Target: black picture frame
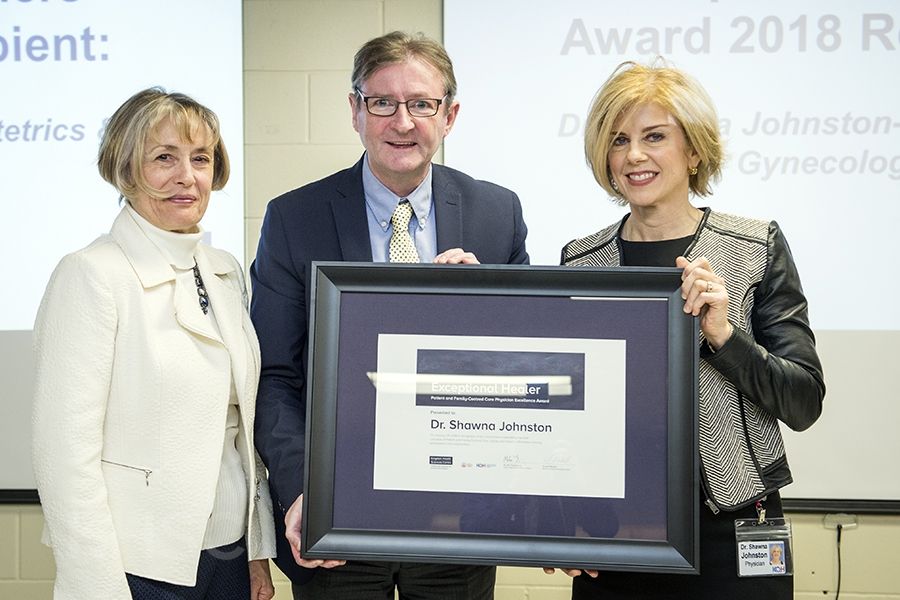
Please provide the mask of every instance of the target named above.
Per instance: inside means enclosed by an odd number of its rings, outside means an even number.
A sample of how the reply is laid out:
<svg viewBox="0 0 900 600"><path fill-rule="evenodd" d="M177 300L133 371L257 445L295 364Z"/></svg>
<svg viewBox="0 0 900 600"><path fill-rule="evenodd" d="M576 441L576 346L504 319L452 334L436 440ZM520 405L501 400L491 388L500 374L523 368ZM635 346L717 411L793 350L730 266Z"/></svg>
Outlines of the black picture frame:
<svg viewBox="0 0 900 600"><path fill-rule="evenodd" d="M313 262L310 319L305 489L302 519L302 549L305 558L582 568L693 574L698 572L699 468L697 446L697 374L699 353L697 320L682 311L680 270L672 268L573 268L533 266L438 265ZM373 489L370 429L374 433L373 398L364 391L365 371L372 369L374 339L384 332L408 331L465 335L483 327L488 335L512 334L551 337L624 336L627 342L626 486L624 499L566 498L521 495L386 491ZM462 528L466 511L453 512L458 504L485 502L501 506L505 521L487 518ZM521 515L519 528L496 525ZM615 529L604 530L605 519L615 520ZM547 530L533 524L542 520L552 524ZM553 516L545 518L544 507L553 505ZM569 323L569 330L557 331L558 323Z"/></svg>

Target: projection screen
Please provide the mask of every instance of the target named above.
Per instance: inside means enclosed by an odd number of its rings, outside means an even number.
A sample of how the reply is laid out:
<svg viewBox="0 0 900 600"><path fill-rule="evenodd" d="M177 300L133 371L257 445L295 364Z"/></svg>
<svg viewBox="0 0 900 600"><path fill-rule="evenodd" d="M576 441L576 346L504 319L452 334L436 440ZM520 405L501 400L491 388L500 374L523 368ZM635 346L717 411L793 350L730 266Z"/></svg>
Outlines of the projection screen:
<svg viewBox="0 0 900 600"><path fill-rule="evenodd" d="M900 290L895 245L900 199L900 6L889 0L801 2L697 0L631 3L593 0L522 3L511 0L445 0L445 42L455 66L461 106L457 124L445 143L445 162L472 175L509 187L520 194L529 231L528 248L535 264L558 264L561 245L620 219L626 210L610 202L585 165L582 135L587 110L594 93L622 61L665 62L690 72L704 85L717 105L728 159L724 175L711 197L693 199L696 206L778 221L790 243L809 302L828 387L823 416L809 432L785 434L795 481L783 494L793 498L900 501L900 478L892 458L900 454L900 443L894 431L900 411L893 379L900 341Z"/></svg>
<svg viewBox="0 0 900 600"><path fill-rule="evenodd" d="M0 252L4 258L4 281L0 306L0 456L4 457L0 473L0 490L34 489L30 465L30 413L32 386L31 331L35 314L51 272L63 255L81 248L108 230L119 208L117 191L101 179L96 169L96 154L104 120L132 94L151 85L187 93L218 113L232 164L231 180L223 191L214 193L203 226L211 243L243 259L243 180L242 3L211 0L116 1L112 0L0 0L0 163L3 169L0 178Z"/></svg>

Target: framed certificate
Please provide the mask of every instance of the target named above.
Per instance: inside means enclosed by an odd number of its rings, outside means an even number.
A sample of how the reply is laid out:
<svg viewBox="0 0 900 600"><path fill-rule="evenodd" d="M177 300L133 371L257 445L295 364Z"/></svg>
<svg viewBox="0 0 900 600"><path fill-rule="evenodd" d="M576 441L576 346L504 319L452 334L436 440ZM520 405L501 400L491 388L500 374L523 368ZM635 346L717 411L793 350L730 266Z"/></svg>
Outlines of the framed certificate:
<svg viewBox="0 0 900 600"><path fill-rule="evenodd" d="M672 268L580 268L472 265L452 266L357 263L313 263L310 327L306 463L302 545L306 558L570 567L616 570L696 573L698 563L697 322L682 310L680 270Z"/></svg>

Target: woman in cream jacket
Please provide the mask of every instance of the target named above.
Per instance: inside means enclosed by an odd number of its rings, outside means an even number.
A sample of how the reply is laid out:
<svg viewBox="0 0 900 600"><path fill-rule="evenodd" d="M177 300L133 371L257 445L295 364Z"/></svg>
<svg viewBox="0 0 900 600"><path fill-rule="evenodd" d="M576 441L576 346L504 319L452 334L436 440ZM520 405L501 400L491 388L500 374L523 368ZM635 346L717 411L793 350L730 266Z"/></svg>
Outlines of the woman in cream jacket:
<svg viewBox="0 0 900 600"><path fill-rule="evenodd" d="M253 419L259 368L259 346L246 309L247 296L241 269L232 255L202 244L199 226L212 190L224 187L230 168L215 114L184 95L149 88L132 97L116 111L103 135L98 162L101 175L119 190L124 204L109 233L62 260L50 279L35 325L37 387L34 410L34 468L57 569L56 599L206 598L266 600L274 595L267 559L274 555L273 520L264 469L253 447Z"/></svg>

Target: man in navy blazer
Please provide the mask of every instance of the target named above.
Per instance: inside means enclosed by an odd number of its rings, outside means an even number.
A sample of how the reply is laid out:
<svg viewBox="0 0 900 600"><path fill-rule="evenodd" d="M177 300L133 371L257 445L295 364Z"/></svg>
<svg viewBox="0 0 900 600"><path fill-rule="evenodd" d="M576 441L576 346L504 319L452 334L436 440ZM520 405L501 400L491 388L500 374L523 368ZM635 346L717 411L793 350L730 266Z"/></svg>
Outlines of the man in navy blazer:
<svg viewBox="0 0 900 600"><path fill-rule="evenodd" d="M256 258L251 268L252 292L251 314L261 343L262 369L256 412L256 444L269 472L279 546L277 564L293 582L294 598L348 598L392 597L395 584L403 597L476 599L493 597L494 567L473 566L303 560L299 546L305 448L307 345L311 261L389 261L392 214L407 201L413 213L408 231L420 262L515 264L527 263L526 230L518 197L509 190L431 162L445 136L450 132L459 110L452 64L441 44L427 38L396 32L368 41L356 54L349 98L353 124L367 151L356 165L276 198L268 204Z"/></svg>

